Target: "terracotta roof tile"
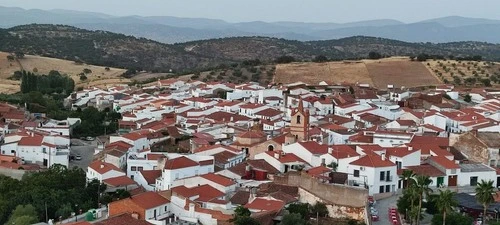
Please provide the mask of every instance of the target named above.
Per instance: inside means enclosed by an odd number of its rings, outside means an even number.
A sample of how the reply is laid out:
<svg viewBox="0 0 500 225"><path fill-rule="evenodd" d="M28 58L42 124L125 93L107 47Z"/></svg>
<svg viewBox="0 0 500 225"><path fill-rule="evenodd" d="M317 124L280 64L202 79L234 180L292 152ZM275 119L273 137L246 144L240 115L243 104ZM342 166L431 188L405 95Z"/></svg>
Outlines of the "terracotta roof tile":
<svg viewBox="0 0 500 225"><path fill-rule="evenodd" d="M440 177L445 176L447 175L435 167L431 165L427 164L421 164L423 165L415 166L408 166L407 169L412 171L417 175L425 175L431 177Z"/></svg>
<svg viewBox="0 0 500 225"><path fill-rule="evenodd" d="M154 184L156 183L156 179L158 178L162 175L162 171L160 170L144 170L140 171L141 174L148 183L149 184Z"/></svg>
<svg viewBox="0 0 500 225"><path fill-rule="evenodd" d="M32 136L34 137L28 136L30 137L22 137L18 143L19 146L41 146L43 141L44 136Z"/></svg>
<svg viewBox="0 0 500 225"><path fill-rule="evenodd" d="M102 175L112 170L122 172L119 168L112 164L104 162L98 161L93 161L89 166L89 168L93 169L93 170Z"/></svg>
<svg viewBox="0 0 500 225"><path fill-rule="evenodd" d="M204 178L213 182L221 185L226 187L237 184L232 180L224 176L212 173L208 173L208 174L201 175L200 177Z"/></svg>
<svg viewBox="0 0 500 225"><path fill-rule="evenodd" d="M156 192L146 192L141 194L140 194L130 197L132 201L138 205L139 206L145 209L149 209L163 205L169 203L170 201L162 196Z"/></svg>
<svg viewBox="0 0 500 225"><path fill-rule="evenodd" d="M99 222L94 223L94 225L126 225L124 224L131 225L154 225L144 220L139 220L132 217L131 214L126 213L124 214L118 215Z"/></svg>
<svg viewBox="0 0 500 225"><path fill-rule="evenodd" d="M199 163L188 158L184 156L182 156L180 157L168 160L165 163L165 169L172 170L190 167L198 166L199 164Z"/></svg>
<svg viewBox="0 0 500 225"><path fill-rule="evenodd" d="M130 185L136 184L136 182L130 178L126 176L119 176L121 177L116 177L103 180L103 184L104 183L111 186L118 187Z"/></svg>
<svg viewBox="0 0 500 225"><path fill-rule="evenodd" d="M244 207L250 209L266 211L274 211L272 210L280 211L285 206L285 202L284 202L280 200L275 200L264 198L262 198L258 197L260 198L256 198L251 202L246 204Z"/></svg>
<svg viewBox="0 0 500 225"><path fill-rule="evenodd" d="M305 149L313 154L318 155L320 155L328 153L328 147L329 146L320 144L314 141L309 141L305 142L299 142L299 144L305 148Z"/></svg>
<svg viewBox="0 0 500 225"><path fill-rule="evenodd" d="M383 158L375 153L370 153L364 156L363 156L357 160L354 161L349 164L353 165L357 165L360 166L376 168L377 167L389 167L394 166L396 165L387 159L383 160L381 159Z"/></svg>

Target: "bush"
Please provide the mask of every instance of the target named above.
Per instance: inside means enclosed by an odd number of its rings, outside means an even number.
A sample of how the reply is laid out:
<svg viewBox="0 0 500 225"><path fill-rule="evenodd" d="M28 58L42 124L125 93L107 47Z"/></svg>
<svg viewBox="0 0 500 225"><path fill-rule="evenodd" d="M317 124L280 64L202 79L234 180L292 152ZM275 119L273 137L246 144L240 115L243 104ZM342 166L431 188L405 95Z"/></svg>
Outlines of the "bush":
<svg viewBox="0 0 500 225"><path fill-rule="evenodd" d="M82 81L87 80L87 76L83 74L80 75L80 80Z"/></svg>
<svg viewBox="0 0 500 225"><path fill-rule="evenodd" d="M374 51L370 51L372 52L369 52L368 57L370 59L375 59L373 60L377 59L381 59L382 57L383 56L379 53Z"/></svg>
<svg viewBox="0 0 500 225"><path fill-rule="evenodd" d="M290 63L296 61L296 59L294 57L285 55L286 56L281 56L275 59L275 63L280 63L285 64Z"/></svg>

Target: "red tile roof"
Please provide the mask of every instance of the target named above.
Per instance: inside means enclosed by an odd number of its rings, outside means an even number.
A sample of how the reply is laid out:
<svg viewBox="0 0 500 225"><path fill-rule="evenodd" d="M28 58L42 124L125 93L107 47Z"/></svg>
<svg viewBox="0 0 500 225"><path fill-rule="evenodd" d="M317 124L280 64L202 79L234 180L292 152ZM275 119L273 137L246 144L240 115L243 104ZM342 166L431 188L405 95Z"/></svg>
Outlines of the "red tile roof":
<svg viewBox="0 0 500 225"><path fill-rule="evenodd" d="M376 168L379 167L388 167L395 166L395 164L390 161L386 158L385 160L382 160L382 157L374 153L370 153L364 156L363 156L357 160L354 161L349 164L353 165L357 165L360 166Z"/></svg>
<svg viewBox="0 0 500 225"><path fill-rule="evenodd" d="M447 175L435 167L431 165L427 164L421 164L423 165L415 166L408 166L407 169L412 171L417 175L423 175L431 177L440 177L445 176Z"/></svg>
<svg viewBox="0 0 500 225"><path fill-rule="evenodd" d="M135 141L142 138L145 138L145 136L139 134L139 133L132 132L130 133L129 133L122 135L122 137L130 140Z"/></svg>
<svg viewBox="0 0 500 225"><path fill-rule="evenodd" d="M154 225L144 220L139 220L132 217L131 214L125 213L124 214L118 215L99 222L94 223L94 225L141 225Z"/></svg>
<svg viewBox="0 0 500 225"><path fill-rule="evenodd" d="M251 202L246 204L244 207L250 209L266 211L272 211L274 210L279 211L284 208L285 203L282 201L278 200L274 200L263 198L256 198Z"/></svg>
<svg viewBox="0 0 500 225"><path fill-rule="evenodd" d="M136 184L136 182L130 178L124 175L125 176L116 177L103 180L103 184L104 183L111 186L118 187L131 185Z"/></svg>
<svg viewBox="0 0 500 225"><path fill-rule="evenodd" d="M450 160L444 156L431 156L429 159L434 162L443 167L446 169L459 169L460 167L459 165L455 163L455 161Z"/></svg>
<svg viewBox="0 0 500 225"><path fill-rule="evenodd" d="M206 185L197 186L190 189L190 191L194 192L195 193L200 196L194 201L201 201L205 202L213 200L217 198L224 197L225 195L226 194L222 192L211 186L212 185L204 184Z"/></svg>
<svg viewBox="0 0 500 225"><path fill-rule="evenodd" d="M277 160L281 163L301 162L305 163L306 162L294 154L293 153L289 153L281 154L284 152L280 151L266 151L265 153L271 157L276 159ZM275 158L275 154L278 154L279 158L277 159Z"/></svg>
<svg viewBox="0 0 500 225"><path fill-rule="evenodd" d="M417 149L409 150L408 147L389 147L391 148L386 148L386 152L387 156L390 156L403 157L413 153L417 151Z"/></svg>
<svg viewBox="0 0 500 225"><path fill-rule="evenodd" d="M208 173L208 174L201 175L200 177L204 178L220 185L227 187L233 185L237 184L232 180L231 179L224 176L212 173Z"/></svg>
<svg viewBox="0 0 500 225"><path fill-rule="evenodd" d="M43 141L44 136L32 136L34 137L28 136L30 137L22 137L18 143L19 146L41 146Z"/></svg>
<svg viewBox="0 0 500 225"><path fill-rule="evenodd" d="M197 166L199 165L198 162L192 160L184 156L182 156L180 157L168 160L165 163L165 169L172 170L184 168Z"/></svg>
<svg viewBox="0 0 500 225"><path fill-rule="evenodd" d="M89 168L93 169L93 170L102 175L112 170L122 172L119 168L112 164L104 162L98 161L93 161L89 166Z"/></svg>
<svg viewBox="0 0 500 225"><path fill-rule="evenodd" d="M133 202L144 209L149 209L163 205L169 203L170 201L162 196L156 192L146 192L130 197Z"/></svg>
<svg viewBox="0 0 500 225"><path fill-rule="evenodd" d="M330 155L337 159L340 159L352 157L359 156L355 149L348 145L334 145L329 147L333 148L332 149L332 153Z"/></svg>
<svg viewBox="0 0 500 225"><path fill-rule="evenodd" d="M325 174L326 173L332 172L332 170L331 169L324 166L317 166L319 167L314 167L307 170L306 173L314 177Z"/></svg>
<svg viewBox="0 0 500 225"><path fill-rule="evenodd" d="M238 136L238 137L243 138L263 138L268 136L263 132L261 131L254 131L253 130L245 132Z"/></svg>
<svg viewBox="0 0 500 225"><path fill-rule="evenodd" d="M144 170L140 171L141 174L148 183L149 184L154 184L156 183L156 179L158 178L162 175L162 171L160 170Z"/></svg>
<svg viewBox="0 0 500 225"><path fill-rule="evenodd" d="M309 141L305 142L299 142L299 144L305 148L308 151L315 155L320 155L328 153L328 146L326 145L322 145L314 141Z"/></svg>
<svg viewBox="0 0 500 225"><path fill-rule="evenodd" d="M269 108L267 109L265 109L255 113L255 115L258 115L268 117L272 117L283 114L284 113L280 111L275 109Z"/></svg>

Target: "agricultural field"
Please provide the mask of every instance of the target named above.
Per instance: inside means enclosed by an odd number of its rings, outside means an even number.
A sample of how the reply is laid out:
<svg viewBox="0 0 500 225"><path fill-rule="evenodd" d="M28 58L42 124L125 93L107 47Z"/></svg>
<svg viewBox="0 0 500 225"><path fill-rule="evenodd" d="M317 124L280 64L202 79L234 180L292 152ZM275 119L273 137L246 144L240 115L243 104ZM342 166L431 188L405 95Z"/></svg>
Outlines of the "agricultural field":
<svg viewBox="0 0 500 225"><path fill-rule="evenodd" d="M393 85L396 87L414 87L436 85L441 83L421 62L406 60L399 60L397 61L365 61L365 64L369 73L369 75L373 82L375 87L383 89L387 87L387 85Z"/></svg>
<svg viewBox="0 0 500 225"><path fill-rule="evenodd" d="M330 83L340 83L344 82L369 84L375 87L383 89L390 85L412 87L434 85L442 83L421 63L411 61L406 57L393 58L374 60L367 60L320 63L303 63L281 64L277 65L275 79L275 83L291 83L299 81L311 84L317 84L322 81Z"/></svg>
<svg viewBox="0 0 500 225"><path fill-rule="evenodd" d="M495 86L499 86L498 82L500 79L500 63L495 62L471 61L443 60L428 60L424 63L433 74L444 82L456 85L477 86L490 85Z"/></svg>
<svg viewBox="0 0 500 225"><path fill-rule="evenodd" d="M124 69L110 68L77 63L70 61L59 59L44 57L29 55L24 56L24 58L14 61L8 61L7 57L9 53L0 52L0 93L14 93L20 91L20 81L11 80L10 78L14 72L22 70L31 71L37 74L47 74L52 70L56 70L63 74L67 74L74 80L77 87L97 86L102 87L107 85L122 84L130 83L131 80L119 77L125 71ZM81 74L84 73L84 69L87 73L85 75L86 79L81 80Z"/></svg>
<svg viewBox="0 0 500 225"><path fill-rule="evenodd" d="M293 83L299 81L310 84L317 84L323 81L334 83L351 82L355 83L356 82L373 85L373 81L370 77L365 63L361 61L355 62L336 62L314 63L300 63L280 64L276 66L276 73L274 81L276 83Z"/></svg>

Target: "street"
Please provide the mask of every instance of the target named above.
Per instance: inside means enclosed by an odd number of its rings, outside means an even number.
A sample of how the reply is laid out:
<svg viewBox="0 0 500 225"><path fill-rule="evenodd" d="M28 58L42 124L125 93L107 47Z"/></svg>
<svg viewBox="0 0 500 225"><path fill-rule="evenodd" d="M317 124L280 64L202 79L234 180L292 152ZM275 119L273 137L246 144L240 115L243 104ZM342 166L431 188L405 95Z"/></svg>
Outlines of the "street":
<svg viewBox="0 0 500 225"><path fill-rule="evenodd" d="M379 200L376 203L376 208L379 214L380 219L377 221L373 222L373 225L390 225L391 223L389 220L388 212L389 208L397 208L397 202L398 198L402 195L395 195L385 199ZM430 215L424 212L423 214L424 218L422 219L420 224L423 225L430 225L431 223L432 215Z"/></svg>
<svg viewBox="0 0 500 225"><path fill-rule="evenodd" d="M69 162L69 166L71 167L75 167L75 166L83 169L86 171L89 164L92 162L94 154L94 150L97 146L95 141L92 142L84 141L77 139L71 139L72 146L71 147L71 155L75 156L79 155L83 158L80 160L73 160Z"/></svg>

